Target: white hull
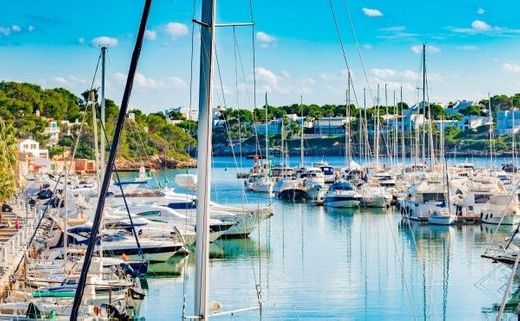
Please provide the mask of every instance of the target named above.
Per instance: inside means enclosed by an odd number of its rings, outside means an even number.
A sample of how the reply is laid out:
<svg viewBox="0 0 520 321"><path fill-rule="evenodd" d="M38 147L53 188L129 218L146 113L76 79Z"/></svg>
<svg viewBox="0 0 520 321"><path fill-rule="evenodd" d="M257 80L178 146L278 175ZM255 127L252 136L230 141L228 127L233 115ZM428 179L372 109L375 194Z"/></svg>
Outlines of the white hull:
<svg viewBox="0 0 520 321"><path fill-rule="evenodd" d="M443 216L435 215L430 215L428 218L428 223L432 225L452 225L456 223L457 221L457 217L453 215L441 215Z"/></svg>
<svg viewBox="0 0 520 321"><path fill-rule="evenodd" d="M363 204L365 207L378 208L385 208L389 206L391 201L391 199L386 198L383 196L369 196L367 197L363 197Z"/></svg>
<svg viewBox="0 0 520 321"><path fill-rule="evenodd" d="M355 208L359 207L360 201L358 200L331 200L326 199L324 202L324 206L334 208Z"/></svg>

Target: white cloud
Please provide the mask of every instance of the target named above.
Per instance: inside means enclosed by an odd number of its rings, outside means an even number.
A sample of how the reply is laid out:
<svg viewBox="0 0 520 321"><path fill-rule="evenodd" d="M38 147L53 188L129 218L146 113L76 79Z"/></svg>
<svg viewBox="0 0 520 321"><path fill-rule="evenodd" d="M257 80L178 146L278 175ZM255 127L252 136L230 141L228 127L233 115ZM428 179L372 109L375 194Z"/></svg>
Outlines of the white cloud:
<svg viewBox="0 0 520 321"><path fill-rule="evenodd" d="M520 33L520 29L512 29L504 27L491 25L484 21L480 20L474 20L471 24L471 28L452 28L452 31L459 33L473 35L477 34L498 35L507 35L518 34Z"/></svg>
<svg viewBox="0 0 520 321"><path fill-rule="evenodd" d="M275 37L264 32L260 31L256 33L256 39L261 43L265 45L270 45L274 44L278 42L278 39Z"/></svg>
<svg viewBox="0 0 520 321"><path fill-rule="evenodd" d="M187 88L187 84L186 81L185 81L179 77L173 76L172 76L168 78L168 81L172 88L175 89L183 89Z"/></svg>
<svg viewBox="0 0 520 321"><path fill-rule="evenodd" d="M392 26L390 27L381 28L378 30L382 32L382 34L377 36L378 38L388 40L396 40L412 38L418 36L418 35L414 33L408 32L406 27L404 26Z"/></svg>
<svg viewBox="0 0 520 321"><path fill-rule="evenodd" d="M436 53L440 53L441 51L441 49L439 47L427 45L426 47L426 51L433 54ZM421 53L423 49L422 47L424 47L421 45L415 45L411 47L410 50L417 54Z"/></svg>
<svg viewBox="0 0 520 321"><path fill-rule="evenodd" d="M189 31L188 27L184 24L176 22L170 22L164 26L164 31L172 38L177 38L182 37L187 35Z"/></svg>
<svg viewBox="0 0 520 321"><path fill-rule="evenodd" d="M99 46L104 46L113 47L117 46L119 41L117 40L119 39L107 36L99 36L101 37L94 38L91 43L94 46L101 47Z"/></svg>
<svg viewBox="0 0 520 321"><path fill-rule="evenodd" d="M54 77L53 80L59 84L62 85L69 85L69 81L63 77L59 76L58 77Z"/></svg>
<svg viewBox="0 0 520 321"><path fill-rule="evenodd" d="M507 73L520 73L520 65L507 63L503 63L505 64L502 64L502 70Z"/></svg>
<svg viewBox="0 0 520 321"><path fill-rule="evenodd" d="M455 46L455 49L466 51L475 51L479 49L478 46L472 45L462 45L458 46Z"/></svg>
<svg viewBox="0 0 520 321"><path fill-rule="evenodd" d="M67 86L69 87L77 85L81 85L86 84L86 80L77 77L72 75L70 75L65 77L63 76L57 76L51 79L60 86Z"/></svg>
<svg viewBox="0 0 520 321"><path fill-rule="evenodd" d="M486 12L482 7L479 7L477 11L477 14L482 15Z"/></svg>
<svg viewBox="0 0 520 321"><path fill-rule="evenodd" d="M179 77L173 76L168 77L164 79L158 78L148 77L143 74L139 72L135 74L134 80L134 84L137 89L163 90L179 90L187 88L187 84L184 80ZM122 84L126 83L127 75L123 73L114 73L113 78L117 83Z"/></svg>
<svg viewBox="0 0 520 321"><path fill-rule="evenodd" d="M472 22L471 27L476 30L479 31L486 31L491 30L492 27L488 24L485 22L480 20L476 20Z"/></svg>
<svg viewBox="0 0 520 321"><path fill-rule="evenodd" d="M405 70L405 71L401 73L403 78L410 80L417 80L419 77L418 73L410 70Z"/></svg>
<svg viewBox="0 0 520 321"><path fill-rule="evenodd" d="M21 27L19 25L15 24L11 26L11 30L14 32L19 32L21 31Z"/></svg>
<svg viewBox="0 0 520 321"><path fill-rule="evenodd" d="M152 30L146 30L144 35L145 39L150 40L156 40L157 38L157 32Z"/></svg>
<svg viewBox="0 0 520 321"><path fill-rule="evenodd" d="M388 69L372 68L371 70L370 68L370 73L374 76L383 79L388 79L394 77L397 73L396 71L392 69Z"/></svg>
<svg viewBox="0 0 520 321"><path fill-rule="evenodd" d="M31 25L30 24L27 28L28 31L31 32L32 32L36 29L35 26Z"/></svg>
<svg viewBox="0 0 520 321"><path fill-rule="evenodd" d="M367 16L372 17L379 17L383 16L383 14L380 10L376 9L374 9L363 7L365 8L362 8L363 13Z"/></svg>
<svg viewBox="0 0 520 321"><path fill-rule="evenodd" d="M257 67L256 70L256 74L258 78L258 80L262 82L271 87L275 87L277 86L279 82L279 78L271 71L265 68L261 67Z"/></svg>

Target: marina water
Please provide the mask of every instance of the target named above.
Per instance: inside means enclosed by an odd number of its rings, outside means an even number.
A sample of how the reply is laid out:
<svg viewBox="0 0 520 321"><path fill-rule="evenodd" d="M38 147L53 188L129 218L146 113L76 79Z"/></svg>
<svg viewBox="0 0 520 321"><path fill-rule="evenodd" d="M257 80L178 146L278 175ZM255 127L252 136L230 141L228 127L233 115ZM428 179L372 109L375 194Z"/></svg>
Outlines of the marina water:
<svg viewBox="0 0 520 321"><path fill-rule="evenodd" d="M276 214L247 239L218 240L211 245L210 282L210 299L224 311L248 308L258 305L255 284L261 284L262 314L257 310L216 318L226 320L413 320L494 320L511 270L480 258L487 245L511 235L511 227L498 227L491 225L436 226L404 222L396 210L368 209L340 210L314 206L310 203L289 203L269 198L264 194L242 193L243 183L236 178L237 164L247 170L252 164L252 160L221 157L214 160L215 169L212 179L212 200L225 204L254 206L272 203ZM191 255L156 268L157 273L146 279L147 295L141 310L141 317L147 320L177 320L181 318L184 302L186 315L192 315L194 260ZM172 170L158 172L158 183L174 186L174 175L187 170ZM517 305L513 294L506 317L517 320L513 312ZM342 166L343 158L327 158L332 166ZM470 159L476 166L486 165L488 159ZM498 159L497 164L507 163L509 159ZM465 162L462 157L449 162ZM519 287L516 283L513 292Z"/></svg>

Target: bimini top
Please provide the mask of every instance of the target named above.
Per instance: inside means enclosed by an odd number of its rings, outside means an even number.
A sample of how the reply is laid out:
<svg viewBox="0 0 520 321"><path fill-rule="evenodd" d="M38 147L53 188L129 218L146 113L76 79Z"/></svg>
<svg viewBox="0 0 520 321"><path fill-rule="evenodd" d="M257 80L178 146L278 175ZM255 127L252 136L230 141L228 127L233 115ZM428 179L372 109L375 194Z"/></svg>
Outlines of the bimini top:
<svg viewBox="0 0 520 321"><path fill-rule="evenodd" d="M329 190L333 191L336 190L353 191L354 189L353 185L350 183L344 180L338 180L330 186Z"/></svg>

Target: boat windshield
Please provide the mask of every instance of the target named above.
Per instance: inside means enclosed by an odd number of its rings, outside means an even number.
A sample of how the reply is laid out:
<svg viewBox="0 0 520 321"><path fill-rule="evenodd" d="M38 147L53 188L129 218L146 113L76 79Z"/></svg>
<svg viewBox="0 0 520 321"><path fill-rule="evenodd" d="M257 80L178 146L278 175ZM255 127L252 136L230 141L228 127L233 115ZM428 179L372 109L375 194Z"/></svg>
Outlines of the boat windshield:
<svg viewBox="0 0 520 321"><path fill-rule="evenodd" d="M336 190L345 191L350 191L354 190L353 186L349 183L344 181L340 182L337 182L332 185L331 184L330 190L332 191Z"/></svg>

